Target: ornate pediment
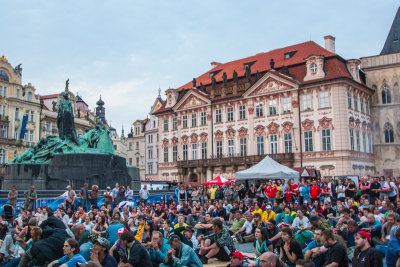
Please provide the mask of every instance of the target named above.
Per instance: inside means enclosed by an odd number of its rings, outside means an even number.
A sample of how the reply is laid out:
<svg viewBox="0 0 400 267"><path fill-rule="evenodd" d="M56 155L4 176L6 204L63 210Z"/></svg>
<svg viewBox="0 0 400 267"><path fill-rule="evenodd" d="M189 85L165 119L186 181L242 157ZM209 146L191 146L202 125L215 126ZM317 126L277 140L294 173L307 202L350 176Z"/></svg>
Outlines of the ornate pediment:
<svg viewBox="0 0 400 267"><path fill-rule="evenodd" d="M273 122L271 123L267 126L268 132L268 134L274 134L278 133L279 127L279 125Z"/></svg>
<svg viewBox="0 0 400 267"><path fill-rule="evenodd" d="M226 131L226 133L227 139L231 139L235 137L235 130L232 128L228 128Z"/></svg>
<svg viewBox="0 0 400 267"><path fill-rule="evenodd" d="M246 96L252 96L263 95L276 92L278 91L282 91L294 89L298 88L298 86L294 80L290 79L290 77L282 77L274 73L267 73L258 81L252 86L248 89L248 91L243 95Z"/></svg>
<svg viewBox="0 0 400 267"><path fill-rule="evenodd" d="M282 130L283 132L288 133L291 131L292 131L293 127L293 123L292 123L288 121L287 121L283 123L282 126L283 129Z"/></svg>
<svg viewBox="0 0 400 267"><path fill-rule="evenodd" d="M181 138L182 140L182 144L188 144L188 136L187 135L183 135Z"/></svg>
<svg viewBox="0 0 400 267"><path fill-rule="evenodd" d="M162 146L165 147L167 147L169 144L169 140L166 138L164 138L162 142Z"/></svg>
<svg viewBox="0 0 400 267"><path fill-rule="evenodd" d="M332 129L333 131L333 127L334 128L332 123L332 119L328 118L324 116L323 118L319 120L319 123L318 130L323 129Z"/></svg>
<svg viewBox="0 0 400 267"><path fill-rule="evenodd" d="M171 139L172 145L176 145L178 142L178 138L176 137L174 137Z"/></svg>
<svg viewBox="0 0 400 267"><path fill-rule="evenodd" d="M314 122L314 121L307 119L302 122L302 126L305 131L311 131L309 130L315 131Z"/></svg>
<svg viewBox="0 0 400 267"><path fill-rule="evenodd" d="M200 134L200 139L202 142L206 142L207 140L207 138L208 134L204 132Z"/></svg>
<svg viewBox="0 0 400 267"><path fill-rule="evenodd" d="M190 137L191 141L191 143L197 143L198 141L198 135L196 133L192 133Z"/></svg>
<svg viewBox="0 0 400 267"><path fill-rule="evenodd" d="M188 98L181 103L183 104L178 105L178 110L189 109L195 108L196 107L200 107L208 104L207 103L207 102L199 97L193 94L192 94L187 97Z"/></svg>
<svg viewBox="0 0 400 267"><path fill-rule="evenodd" d="M260 136L265 134L265 127L263 125L259 125L255 127L255 132L256 136Z"/></svg>
<svg viewBox="0 0 400 267"><path fill-rule="evenodd" d="M248 133L248 130L246 128L242 127L241 127L238 132L239 133L239 137L242 138L246 137Z"/></svg>
<svg viewBox="0 0 400 267"><path fill-rule="evenodd" d="M215 139L218 140L222 140L223 138L223 132L219 130L218 129L215 133Z"/></svg>

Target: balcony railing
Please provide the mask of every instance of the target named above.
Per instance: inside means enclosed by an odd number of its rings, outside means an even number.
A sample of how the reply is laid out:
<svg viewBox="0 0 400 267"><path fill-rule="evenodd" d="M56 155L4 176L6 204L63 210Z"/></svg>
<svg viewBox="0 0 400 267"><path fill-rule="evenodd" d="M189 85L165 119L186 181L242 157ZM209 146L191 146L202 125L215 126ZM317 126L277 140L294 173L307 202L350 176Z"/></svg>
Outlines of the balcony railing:
<svg viewBox="0 0 400 267"><path fill-rule="evenodd" d="M204 167L211 166L221 166L240 165L247 164L251 165L259 162L267 155L260 155L243 156L237 155L222 155L221 157L217 157L206 159L193 160L177 161L177 167L182 168L193 167L206 166ZM271 158L279 162L294 162L294 153L283 153L281 154L268 154Z"/></svg>

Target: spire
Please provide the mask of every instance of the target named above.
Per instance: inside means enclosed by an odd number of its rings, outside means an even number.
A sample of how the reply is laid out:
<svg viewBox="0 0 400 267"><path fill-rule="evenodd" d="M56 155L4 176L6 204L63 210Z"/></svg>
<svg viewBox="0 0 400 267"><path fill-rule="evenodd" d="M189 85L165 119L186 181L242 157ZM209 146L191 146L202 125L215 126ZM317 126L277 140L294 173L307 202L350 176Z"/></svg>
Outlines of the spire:
<svg viewBox="0 0 400 267"><path fill-rule="evenodd" d="M161 98L161 89L159 85L158 92L158 97Z"/></svg>
<svg viewBox="0 0 400 267"><path fill-rule="evenodd" d="M121 138L125 138L124 133L124 128L122 124Z"/></svg>
<svg viewBox="0 0 400 267"><path fill-rule="evenodd" d="M383 48L380 54L381 55L400 52L400 7L399 7L396 14L391 27L385 43Z"/></svg>

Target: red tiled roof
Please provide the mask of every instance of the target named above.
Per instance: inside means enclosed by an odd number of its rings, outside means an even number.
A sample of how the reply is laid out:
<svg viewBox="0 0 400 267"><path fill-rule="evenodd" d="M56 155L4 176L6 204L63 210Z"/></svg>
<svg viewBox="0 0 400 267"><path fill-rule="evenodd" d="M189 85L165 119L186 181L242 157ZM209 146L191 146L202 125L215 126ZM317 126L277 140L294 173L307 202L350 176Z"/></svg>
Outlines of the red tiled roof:
<svg viewBox="0 0 400 267"><path fill-rule="evenodd" d="M326 57L336 56L337 55L329 51L312 41L311 41L290 46L269 51L270 52L261 53L245 58L221 64L200 76L196 78L197 85L201 84L206 85L211 84L210 73L220 71L214 76L217 82L222 81L222 76L224 72L226 72L228 80L233 78L233 72L235 69L239 77L245 76L245 71L244 64L254 62L254 63L251 67L251 73L270 71L270 60L273 59L275 63L274 68L280 68L283 66L289 66L304 63L304 59L312 55L322 55ZM190 82L177 89L179 90L192 88L192 82ZM284 58L285 53L293 52L297 51L291 58L287 59Z"/></svg>
<svg viewBox="0 0 400 267"><path fill-rule="evenodd" d="M45 105L43 105L43 109L45 110L49 110L47 106Z"/></svg>
<svg viewBox="0 0 400 267"><path fill-rule="evenodd" d="M43 99L49 99L58 98L59 94L53 94L51 95L41 95L40 98Z"/></svg>
<svg viewBox="0 0 400 267"><path fill-rule="evenodd" d="M143 120L136 120L134 123L140 122L138 123L146 124L149 120L149 118L147 118Z"/></svg>

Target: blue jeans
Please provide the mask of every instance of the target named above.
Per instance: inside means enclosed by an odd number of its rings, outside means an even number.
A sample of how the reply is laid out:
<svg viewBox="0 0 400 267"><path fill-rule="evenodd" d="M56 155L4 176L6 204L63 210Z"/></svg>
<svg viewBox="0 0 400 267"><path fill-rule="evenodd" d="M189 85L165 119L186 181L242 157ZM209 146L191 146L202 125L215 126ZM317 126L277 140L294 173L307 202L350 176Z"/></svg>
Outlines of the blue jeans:
<svg viewBox="0 0 400 267"><path fill-rule="evenodd" d="M2 267L17 267L19 264L21 259L19 256L18 258L14 258L5 265Z"/></svg>

